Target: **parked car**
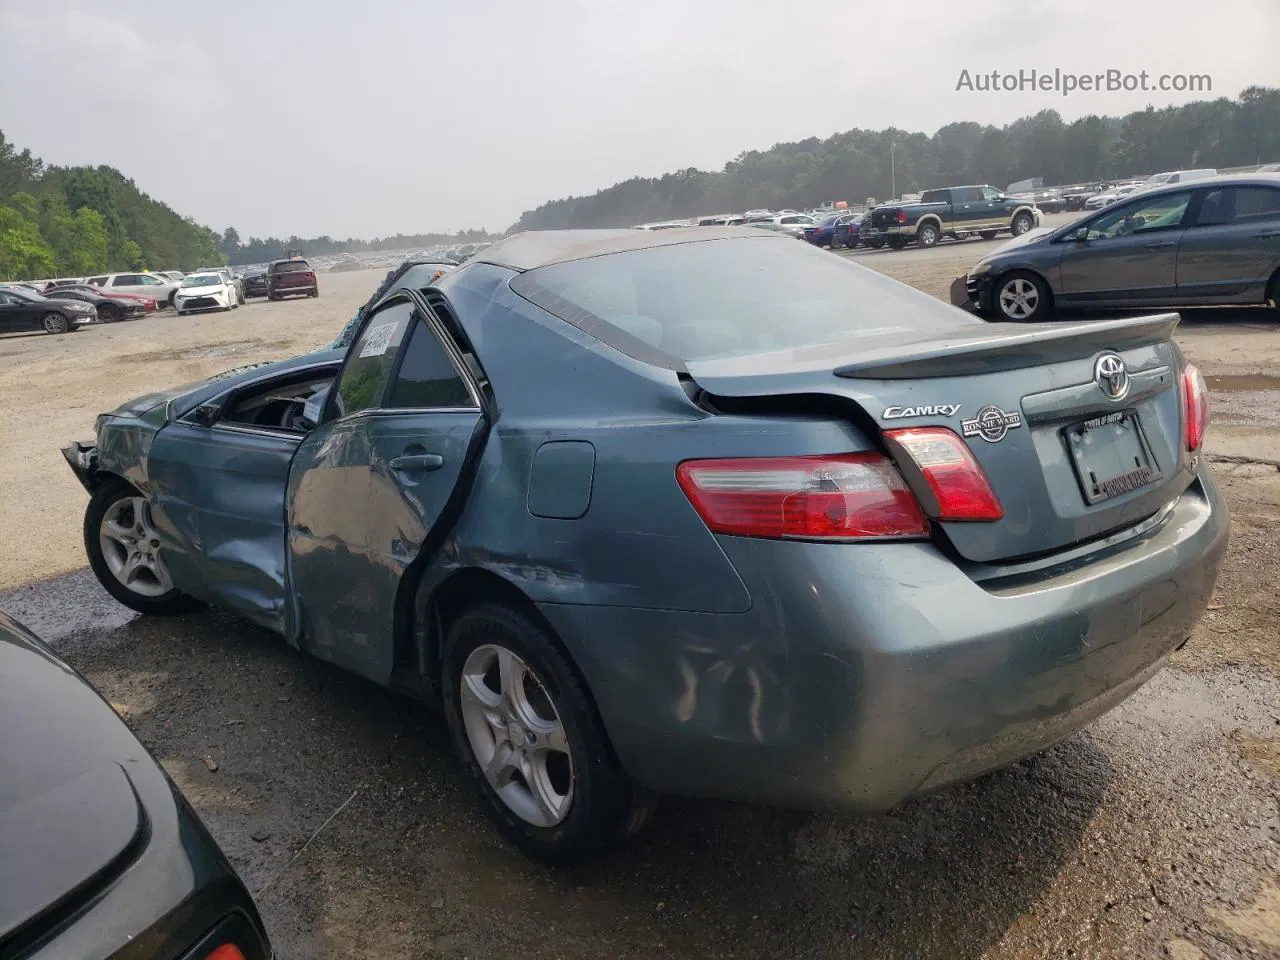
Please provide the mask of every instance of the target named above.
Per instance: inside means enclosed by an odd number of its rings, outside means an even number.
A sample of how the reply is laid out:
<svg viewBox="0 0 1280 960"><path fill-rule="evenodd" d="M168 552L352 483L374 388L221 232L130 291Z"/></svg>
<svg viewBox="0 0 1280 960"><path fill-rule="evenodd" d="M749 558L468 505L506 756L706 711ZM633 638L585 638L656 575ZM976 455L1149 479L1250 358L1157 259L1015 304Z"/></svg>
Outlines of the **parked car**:
<svg viewBox="0 0 1280 960"><path fill-rule="evenodd" d="M1009 242L977 263L967 274L961 299L993 319L1028 322L1048 319L1055 308L1123 309L1265 304L1280 301L1280 174L1219 178L1137 192L1124 200L1061 228L1040 230Z"/></svg>
<svg viewBox="0 0 1280 960"><path fill-rule="evenodd" d="M62 334L77 329L79 325L97 320L97 313L93 306L73 300L61 299L53 300L36 293L10 287L0 291L0 333L27 330L43 330L47 333Z"/></svg>
<svg viewBox="0 0 1280 960"><path fill-rule="evenodd" d="M95 294L122 305L127 308L140 305L145 313L153 313L158 309L154 298L113 292L109 288L99 287L86 283L52 289L60 289ZM46 295L53 291L46 291Z"/></svg>
<svg viewBox="0 0 1280 960"><path fill-rule="evenodd" d="M846 248L853 249L859 245L861 227L865 214L855 214L842 217L836 221L833 232L831 245L832 249Z"/></svg>
<svg viewBox="0 0 1280 960"><path fill-rule="evenodd" d="M218 309L228 311L239 306L239 296L235 286L227 277L223 270L188 274L184 279L174 300L174 308L179 315L204 310Z"/></svg>
<svg viewBox="0 0 1280 960"><path fill-rule="evenodd" d="M1218 176L1218 171L1213 168L1203 168L1199 169L1173 171L1155 174L1138 184L1140 190L1146 190L1161 186L1171 185Z"/></svg>
<svg viewBox="0 0 1280 960"><path fill-rule="evenodd" d="M269 294L266 267L247 269L242 278L243 292L246 299L250 297L265 297Z"/></svg>
<svg viewBox="0 0 1280 960"><path fill-rule="evenodd" d="M1064 208L1067 212L1071 212L1083 210L1088 199L1110 189L1113 185L1109 183L1100 182L1091 184L1070 187L1065 190L1062 196L1064 201Z"/></svg>
<svg viewBox="0 0 1280 960"><path fill-rule="evenodd" d="M87 304L94 308L97 319L106 322L114 322L136 319L145 316L147 311L141 301L135 299L131 302L108 297L96 288L86 285L73 287L68 286L55 288L44 295L49 299L76 301Z"/></svg>
<svg viewBox="0 0 1280 960"><path fill-rule="evenodd" d="M266 932L250 894L178 789L111 707L74 669L17 622L0 612L0 661L3 665L5 723L0 731L0 863L0 945L4 956L80 960L147 956L199 960L266 960L271 954Z"/></svg>
<svg viewBox="0 0 1280 960"><path fill-rule="evenodd" d="M179 282L187 275L182 271L178 271L158 271L156 275L166 277L171 280Z"/></svg>
<svg viewBox="0 0 1280 960"><path fill-rule="evenodd" d="M232 286L236 293L236 305L243 305L246 301L243 278L229 267L210 267L201 269L200 273L215 272L222 276L225 282Z"/></svg>
<svg viewBox="0 0 1280 960"><path fill-rule="evenodd" d="M884 238L889 246L899 250L914 241L919 247L933 247L944 237L976 232L984 239L991 239L1003 230L1019 236L1039 225L1042 214L1033 204L1017 201L991 186L982 185L926 190L918 204L883 204L871 212L870 229L864 220L863 233Z"/></svg>
<svg viewBox="0 0 1280 960"><path fill-rule="evenodd" d="M318 281L313 268L305 259L298 258L273 261L268 266L267 271L268 299L275 300L294 295L319 296Z"/></svg>
<svg viewBox="0 0 1280 960"><path fill-rule="evenodd" d="M88 278L87 282L93 285L103 287L107 292L128 294L153 298L159 304L172 306L179 283L167 277L156 274L135 272L110 274Z"/></svg>
<svg viewBox="0 0 1280 960"><path fill-rule="evenodd" d="M1085 201L1084 206L1085 210L1095 210L1104 208L1128 196L1138 190L1138 184L1132 184L1115 187L1089 197Z"/></svg>
<svg viewBox="0 0 1280 960"><path fill-rule="evenodd" d="M993 770L1062 739L1142 686L1188 638L1211 595L1228 538L1228 512L1200 449L1208 419L1204 381L1171 341L1176 315L1029 327L1018 337L875 272L768 231L682 230L551 231L516 234L421 289L428 267L407 272L364 317L349 348L258 367L134 401L99 419L96 438L63 451L91 496L83 529L92 570L115 599L146 614L179 613L198 599L235 611L307 651L375 681L441 702L456 752L504 835L531 856L558 863L597 855L641 825L656 792L825 809L887 810L908 797Z"/></svg>
<svg viewBox="0 0 1280 960"><path fill-rule="evenodd" d="M832 246L836 227L841 221L847 222L855 216L847 212L841 212L828 215L819 220L809 223L803 227L803 237L807 242L820 247Z"/></svg>

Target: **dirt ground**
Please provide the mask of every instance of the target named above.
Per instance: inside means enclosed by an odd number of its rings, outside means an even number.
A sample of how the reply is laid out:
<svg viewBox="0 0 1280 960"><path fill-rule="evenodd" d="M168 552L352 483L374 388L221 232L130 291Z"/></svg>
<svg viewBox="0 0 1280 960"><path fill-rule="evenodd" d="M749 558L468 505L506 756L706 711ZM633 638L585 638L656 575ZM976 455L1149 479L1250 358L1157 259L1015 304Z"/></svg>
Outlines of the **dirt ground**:
<svg viewBox="0 0 1280 960"><path fill-rule="evenodd" d="M631 847L605 863L566 872L535 867L500 844L455 765L441 721L420 707L295 653L270 635L215 612L163 621L136 618L110 600L84 569L79 522L86 498L57 452L65 441L91 437L94 415L134 395L251 362L310 350L331 338L378 283L381 270L322 276L322 299L250 304L232 313L181 319L168 315L61 336L0 336L0 450L6 470L0 502L0 605L44 635L113 702L181 786L255 893L282 957L989 958L1091 957L1280 958L1280 376L1280 319L1241 311L1184 318L1178 341L1209 379L1216 418L1207 445L1233 511L1232 545L1217 595L1191 642L1150 685L1078 736L1031 761L877 818L826 817L723 804L670 800ZM989 246L976 240L923 250L855 252L855 260L945 298L950 281Z"/></svg>

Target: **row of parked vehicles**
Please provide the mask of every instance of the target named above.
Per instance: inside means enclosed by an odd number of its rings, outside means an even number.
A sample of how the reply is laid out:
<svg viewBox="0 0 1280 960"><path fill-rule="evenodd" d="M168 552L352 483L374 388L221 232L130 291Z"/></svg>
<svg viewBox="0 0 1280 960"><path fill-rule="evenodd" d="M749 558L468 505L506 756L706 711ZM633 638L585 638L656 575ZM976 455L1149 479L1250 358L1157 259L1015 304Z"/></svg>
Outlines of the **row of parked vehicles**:
<svg viewBox="0 0 1280 960"><path fill-rule="evenodd" d="M187 273L176 271L107 274L91 277L0 284L0 332L39 330L54 334L71 332L86 323L134 320L170 306L178 316L212 310L231 311L257 295L274 301L292 296L319 297L317 273L306 259L294 257L238 272L226 267L210 267Z"/></svg>

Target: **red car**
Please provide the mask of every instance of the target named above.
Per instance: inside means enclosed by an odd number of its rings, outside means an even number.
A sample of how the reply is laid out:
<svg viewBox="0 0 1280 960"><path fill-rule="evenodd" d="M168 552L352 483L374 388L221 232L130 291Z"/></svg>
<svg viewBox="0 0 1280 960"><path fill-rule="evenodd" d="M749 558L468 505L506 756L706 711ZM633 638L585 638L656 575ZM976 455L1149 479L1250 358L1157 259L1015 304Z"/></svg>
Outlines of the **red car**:
<svg viewBox="0 0 1280 960"><path fill-rule="evenodd" d="M157 304L154 298L121 293L113 293L101 287L84 283L70 284L49 284L42 292L46 297L54 290L74 290L79 292L93 294L130 305L141 305L147 315L157 310Z"/></svg>
<svg viewBox="0 0 1280 960"><path fill-rule="evenodd" d="M267 274L267 295L269 300L278 300L286 296L299 295L318 297L319 293L316 274L308 262L300 258L285 259L269 263Z"/></svg>

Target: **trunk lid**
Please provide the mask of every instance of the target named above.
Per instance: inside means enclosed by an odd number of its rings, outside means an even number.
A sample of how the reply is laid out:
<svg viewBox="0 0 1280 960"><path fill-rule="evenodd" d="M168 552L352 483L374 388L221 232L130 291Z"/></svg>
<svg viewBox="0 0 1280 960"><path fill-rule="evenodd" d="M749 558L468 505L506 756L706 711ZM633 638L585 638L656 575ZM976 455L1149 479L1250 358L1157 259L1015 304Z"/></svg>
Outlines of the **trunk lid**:
<svg viewBox="0 0 1280 960"><path fill-rule="evenodd" d="M845 399L856 405L855 422L878 433L899 428L942 426L961 434L986 474L1005 511L999 522L937 523L958 554L971 561L989 562L1055 552L1140 522L1182 492L1194 477L1183 443L1182 405L1178 383L1183 360L1171 337L1179 316L1165 315L1082 323L975 325L947 338L894 335L861 339L848 347L832 346L690 363L689 376L712 397L745 400L802 396ZM1127 393L1113 400L1095 373L1104 356L1122 360L1128 377Z"/></svg>

